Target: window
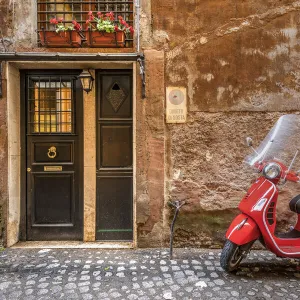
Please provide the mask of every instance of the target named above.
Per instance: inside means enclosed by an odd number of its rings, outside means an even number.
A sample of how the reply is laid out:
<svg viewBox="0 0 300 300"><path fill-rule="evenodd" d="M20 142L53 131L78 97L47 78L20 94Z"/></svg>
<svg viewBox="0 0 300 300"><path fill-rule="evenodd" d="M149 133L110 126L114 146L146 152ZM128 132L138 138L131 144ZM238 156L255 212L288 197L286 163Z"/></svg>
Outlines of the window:
<svg viewBox="0 0 300 300"><path fill-rule="evenodd" d="M28 134L40 134L45 133L49 134L54 133L54 134L61 133L74 133L74 119L73 82L72 78L54 77L38 77L34 76L29 78L28 99Z"/></svg>
<svg viewBox="0 0 300 300"><path fill-rule="evenodd" d="M38 32L42 31L42 29L47 30L54 30L54 25L49 24L49 20L54 17L59 18L63 18L65 26L72 25L72 20L76 20L81 26L85 30L87 29L86 25L86 21L88 18L88 13L89 11L106 13L111 11L115 13L116 19L118 15L122 16L126 20L128 24L133 26L133 0L96 0L92 1L80 0L37 0L38 27L37 25ZM127 39L127 41L132 41L132 39Z"/></svg>

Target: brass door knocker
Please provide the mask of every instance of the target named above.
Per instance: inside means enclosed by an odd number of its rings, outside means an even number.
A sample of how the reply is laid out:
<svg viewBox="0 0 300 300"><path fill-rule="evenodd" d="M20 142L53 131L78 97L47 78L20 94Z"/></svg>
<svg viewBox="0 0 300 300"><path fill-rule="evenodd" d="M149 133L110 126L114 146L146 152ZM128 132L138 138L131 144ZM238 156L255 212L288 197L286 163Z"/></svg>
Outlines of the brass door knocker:
<svg viewBox="0 0 300 300"><path fill-rule="evenodd" d="M56 157L57 153L56 151L56 147L52 146L48 149L48 153L47 153L49 158L54 159Z"/></svg>

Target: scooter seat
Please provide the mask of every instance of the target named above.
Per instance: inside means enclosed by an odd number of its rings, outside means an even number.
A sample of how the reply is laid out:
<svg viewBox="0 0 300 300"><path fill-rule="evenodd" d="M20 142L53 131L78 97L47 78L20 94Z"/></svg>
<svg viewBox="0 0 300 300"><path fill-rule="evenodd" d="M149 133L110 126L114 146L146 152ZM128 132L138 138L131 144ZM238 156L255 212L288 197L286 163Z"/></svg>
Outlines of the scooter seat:
<svg viewBox="0 0 300 300"><path fill-rule="evenodd" d="M300 194L298 195L291 200L289 204L290 210L298 214L300 214Z"/></svg>

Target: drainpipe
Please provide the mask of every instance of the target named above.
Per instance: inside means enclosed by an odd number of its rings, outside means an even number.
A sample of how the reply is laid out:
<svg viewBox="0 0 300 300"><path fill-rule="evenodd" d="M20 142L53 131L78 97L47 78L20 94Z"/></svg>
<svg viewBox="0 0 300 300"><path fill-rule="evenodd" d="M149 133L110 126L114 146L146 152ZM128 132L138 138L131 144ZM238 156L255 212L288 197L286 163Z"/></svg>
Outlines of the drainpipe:
<svg viewBox="0 0 300 300"><path fill-rule="evenodd" d="M137 60L140 65L140 74L142 78L142 98L145 99L146 97L146 87L145 72L145 59L143 54L140 54L140 1L142 0L135 0L136 16L137 24L136 22L137 40L137 53L139 56L137 59Z"/></svg>
<svg viewBox="0 0 300 300"><path fill-rule="evenodd" d="M137 33L137 53L141 52L140 51L140 0L136 0L135 3L137 18L136 17L137 21L136 25Z"/></svg>
<svg viewBox="0 0 300 300"><path fill-rule="evenodd" d="M3 80L2 78L3 74L2 76L3 70L2 65L2 61L0 61L0 98L4 97L3 96L3 89L2 80ZM1 222L1 214L0 216L0 224ZM1 232L1 227L0 230Z"/></svg>

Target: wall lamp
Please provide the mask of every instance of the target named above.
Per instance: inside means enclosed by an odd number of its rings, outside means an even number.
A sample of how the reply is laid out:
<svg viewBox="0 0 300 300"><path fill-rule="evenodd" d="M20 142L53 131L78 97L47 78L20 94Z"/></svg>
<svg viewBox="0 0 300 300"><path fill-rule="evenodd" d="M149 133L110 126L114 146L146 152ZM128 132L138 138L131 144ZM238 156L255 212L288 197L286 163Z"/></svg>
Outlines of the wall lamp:
<svg viewBox="0 0 300 300"><path fill-rule="evenodd" d="M89 70L83 70L82 72L77 78L81 80L83 90L88 94L93 88L94 80L94 79L92 75Z"/></svg>

